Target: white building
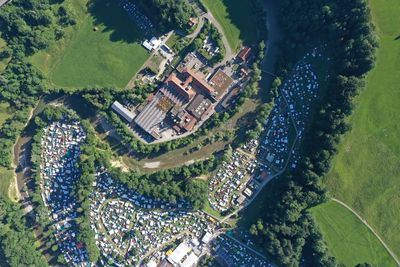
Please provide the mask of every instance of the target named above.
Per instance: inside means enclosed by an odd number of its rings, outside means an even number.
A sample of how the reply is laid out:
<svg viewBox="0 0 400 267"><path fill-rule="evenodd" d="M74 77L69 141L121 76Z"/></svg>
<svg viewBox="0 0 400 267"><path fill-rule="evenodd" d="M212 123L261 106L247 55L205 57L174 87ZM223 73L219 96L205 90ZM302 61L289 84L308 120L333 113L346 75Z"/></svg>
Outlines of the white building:
<svg viewBox="0 0 400 267"><path fill-rule="evenodd" d="M168 261L171 263L179 266L180 265L182 260L191 250L189 246L186 243L182 242L172 253L168 258Z"/></svg>
<svg viewBox="0 0 400 267"><path fill-rule="evenodd" d="M162 44L162 41L159 39L155 37L151 38L150 41L146 40L141 44L148 50L151 51L158 49Z"/></svg>
<svg viewBox="0 0 400 267"><path fill-rule="evenodd" d="M131 123L133 120L135 116L134 114L117 101L115 101L112 105L112 109L118 113L121 116L128 122Z"/></svg>

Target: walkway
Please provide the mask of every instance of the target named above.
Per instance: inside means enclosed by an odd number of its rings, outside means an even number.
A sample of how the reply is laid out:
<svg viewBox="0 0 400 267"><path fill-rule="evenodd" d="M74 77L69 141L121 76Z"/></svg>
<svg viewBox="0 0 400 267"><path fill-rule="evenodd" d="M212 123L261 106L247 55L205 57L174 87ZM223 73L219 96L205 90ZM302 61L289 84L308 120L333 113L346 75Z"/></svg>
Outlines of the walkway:
<svg viewBox="0 0 400 267"><path fill-rule="evenodd" d="M368 227L370 231L374 234L385 248L391 256L394 259L398 266L400 266L400 261L397 257L395 253L393 252L379 235L368 223L365 219L361 217L358 213L345 203L335 198L332 198L332 200L338 203L353 213L359 220L363 222L364 225Z"/></svg>

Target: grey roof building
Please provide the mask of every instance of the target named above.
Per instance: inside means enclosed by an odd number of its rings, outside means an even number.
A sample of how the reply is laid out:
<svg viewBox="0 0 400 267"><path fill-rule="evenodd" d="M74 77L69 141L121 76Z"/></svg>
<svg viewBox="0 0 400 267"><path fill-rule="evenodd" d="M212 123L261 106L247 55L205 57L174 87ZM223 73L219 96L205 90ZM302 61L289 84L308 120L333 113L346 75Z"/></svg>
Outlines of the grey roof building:
<svg viewBox="0 0 400 267"><path fill-rule="evenodd" d="M133 113L126 108L120 103L117 101L115 101L112 105L112 109L115 111L127 121L130 123L132 122L135 116Z"/></svg>

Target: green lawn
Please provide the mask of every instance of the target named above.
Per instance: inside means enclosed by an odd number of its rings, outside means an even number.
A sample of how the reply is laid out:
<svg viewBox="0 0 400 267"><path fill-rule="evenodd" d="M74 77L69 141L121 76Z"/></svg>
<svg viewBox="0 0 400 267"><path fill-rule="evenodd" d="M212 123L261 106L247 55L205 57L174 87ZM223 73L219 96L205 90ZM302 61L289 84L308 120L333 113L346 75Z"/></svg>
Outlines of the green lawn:
<svg viewBox="0 0 400 267"><path fill-rule="evenodd" d="M87 0L71 0L63 3L72 7L79 23L67 32L65 40L57 42L45 51L38 53L31 58L31 62L44 72L55 85L65 87L108 86L125 87L130 80L148 58L150 54L139 44L143 37L142 33L132 21L123 9L117 5L117 1L105 0L96 0L87 5Z"/></svg>
<svg viewBox="0 0 400 267"><path fill-rule="evenodd" d="M352 267L359 263L367 262L378 267L385 267L396 266L395 262L379 241L367 227L350 211L336 202L331 201L314 208L311 211L315 218L322 232L324 238L327 243L330 253L347 266Z"/></svg>
<svg viewBox="0 0 400 267"><path fill-rule="evenodd" d="M9 104L5 102L0 102L0 129L3 124L11 115L8 110L9 106Z"/></svg>
<svg viewBox="0 0 400 267"><path fill-rule="evenodd" d="M251 44L257 40L257 25L256 18L250 5L250 0L201 0L204 5L210 10L215 18L221 25L231 47L234 51L238 51L242 43Z"/></svg>
<svg viewBox="0 0 400 267"><path fill-rule="evenodd" d="M5 58L0 60L0 74L7 66L7 65L11 58ZM7 45L4 39L0 38L0 53ZM0 119L1 121L1 117Z"/></svg>
<svg viewBox="0 0 400 267"><path fill-rule="evenodd" d="M13 177L13 172L2 167L0 167L0 195L1 195L7 198L9 197L9 189L11 181Z"/></svg>
<svg viewBox="0 0 400 267"><path fill-rule="evenodd" d="M396 0L371 0L370 5L373 13L373 17L380 39L380 46L377 56L377 65L367 76L367 87L358 100L357 107L351 119L353 128L344 138L339 147L339 153L334 159L331 171L324 179L325 183L335 197L343 201L353 208L368 221L371 226L376 230L394 252L400 258L400 140L399 136L400 130L400 40L396 37L400 36L400 2Z"/></svg>

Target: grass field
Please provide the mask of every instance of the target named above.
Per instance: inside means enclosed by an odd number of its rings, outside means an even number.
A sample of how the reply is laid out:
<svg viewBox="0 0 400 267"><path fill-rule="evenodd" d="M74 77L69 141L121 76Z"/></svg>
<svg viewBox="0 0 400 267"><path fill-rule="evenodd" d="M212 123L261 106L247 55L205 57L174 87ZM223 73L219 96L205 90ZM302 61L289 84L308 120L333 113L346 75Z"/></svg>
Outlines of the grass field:
<svg viewBox="0 0 400 267"><path fill-rule="evenodd" d="M379 241L367 227L350 211L336 202L330 201L330 202L323 204L312 209L311 210L322 232L323 236L327 243L330 253L347 266L352 267L359 263L367 262L375 266L380 266L385 267L396 266L395 262Z"/></svg>
<svg viewBox="0 0 400 267"><path fill-rule="evenodd" d="M3 124L11 115L8 110L9 106L9 104L5 102L0 102L0 129Z"/></svg>
<svg viewBox="0 0 400 267"><path fill-rule="evenodd" d="M249 0L244 0L240 1L236 0L201 0L204 5L210 10L215 18L221 25L232 49L236 51L239 49L242 43L247 44L251 44L257 40L257 27L256 18L253 13Z"/></svg>
<svg viewBox="0 0 400 267"><path fill-rule="evenodd" d="M8 63L10 59L11 58L5 58L0 60L0 73L6 68ZM7 44L6 43L4 39L0 38L0 52L5 48Z"/></svg>
<svg viewBox="0 0 400 267"><path fill-rule="evenodd" d="M400 73L400 23L400 2L396 0L370 0L370 4L380 40L380 46L377 56L377 65L368 75L366 88L359 98L355 112L351 118L352 130L344 138L339 147L339 152L333 162L333 166L330 172L325 178L325 182L330 190L332 195L346 203L354 209L376 230L394 252L400 258L400 140L399 136L400 130L400 85L399 81Z"/></svg>
<svg viewBox="0 0 400 267"><path fill-rule="evenodd" d="M13 176L13 172L2 167L0 167L0 194L5 197L8 197L9 195L9 190L10 184L12 180Z"/></svg>
<svg viewBox="0 0 400 267"><path fill-rule="evenodd" d="M93 0L89 5L87 0L70 0L63 4L70 5L77 17L77 25L68 30L65 39L55 43L48 49L33 56L30 61L44 72L49 78L51 82L58 86L67 87L106 86L125 87L129 81L149 57L148 52L141 46L140 42L143 37L141 32L122 8L118 6L116 1L106 0Z"/></svg>

